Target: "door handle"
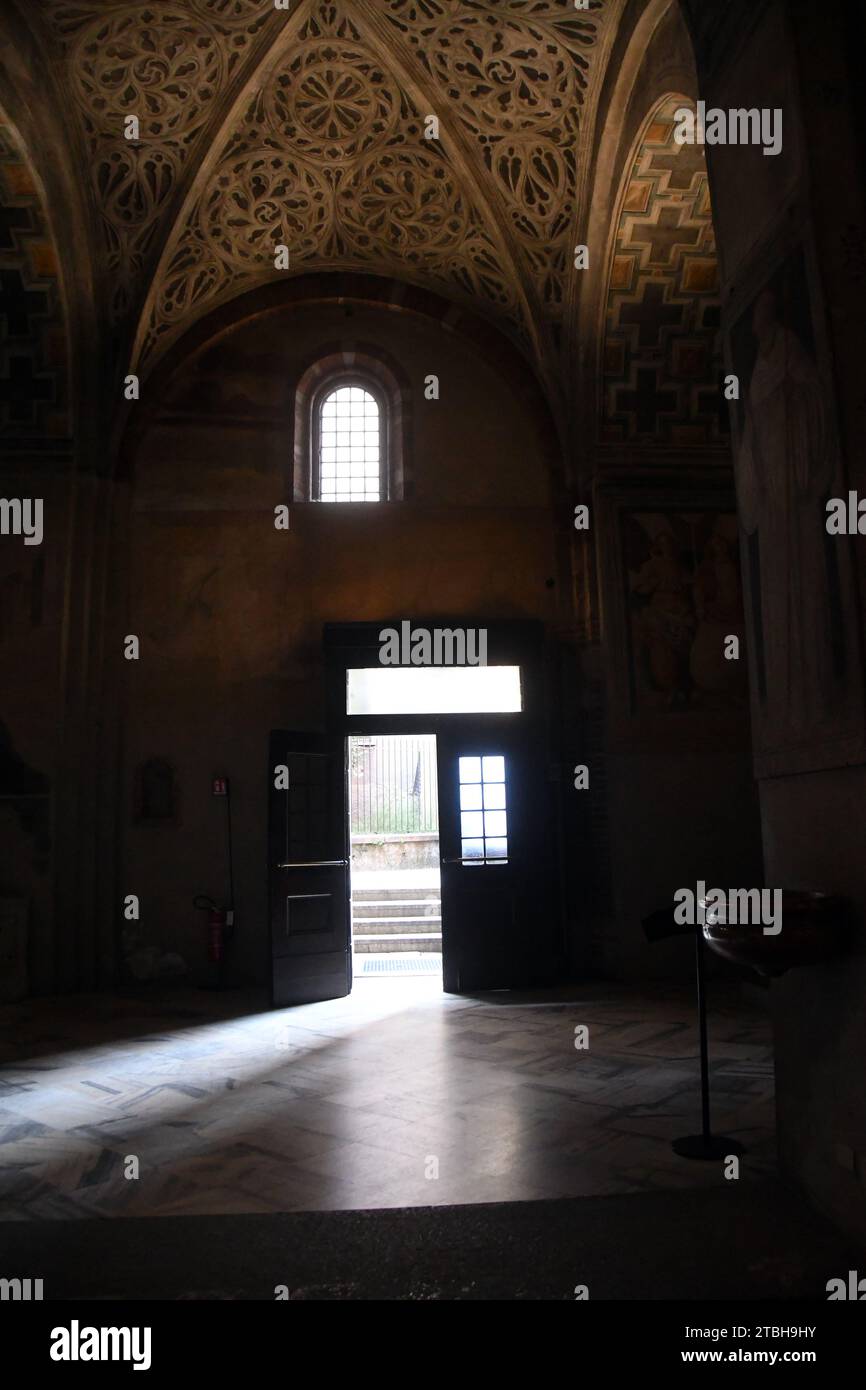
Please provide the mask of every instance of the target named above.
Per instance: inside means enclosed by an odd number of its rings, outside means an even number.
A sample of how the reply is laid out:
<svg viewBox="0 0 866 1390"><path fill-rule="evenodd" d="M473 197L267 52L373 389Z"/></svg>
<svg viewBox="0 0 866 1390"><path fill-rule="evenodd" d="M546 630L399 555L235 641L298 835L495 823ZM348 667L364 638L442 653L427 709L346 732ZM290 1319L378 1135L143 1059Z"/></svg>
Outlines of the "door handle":
<svg viewBox="0 0 866 1390"><path fill-rule="evenodd" d="M296 862L281 863L276 866L279 869L294 869L318 867L348 867L349 861L346 859L334 859L332 860L306 861Z"/></svg>

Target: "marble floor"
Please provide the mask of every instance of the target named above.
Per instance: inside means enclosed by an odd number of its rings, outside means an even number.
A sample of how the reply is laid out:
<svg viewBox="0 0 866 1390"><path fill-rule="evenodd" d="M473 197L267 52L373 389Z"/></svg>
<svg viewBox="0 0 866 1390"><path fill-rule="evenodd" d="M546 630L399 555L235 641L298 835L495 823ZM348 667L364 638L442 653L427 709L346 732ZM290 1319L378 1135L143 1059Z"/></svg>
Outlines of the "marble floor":
<svg viewBox="0 0 866 1390"><path fill-rule="evenodd" d="M728 1186L722 1164L682 1160L671 1152L670 1139L700 1128L694 998L688 989L595 986L521 995L505 992L478 998L444 995L435 977L360 980L347 1000L270 1012L258 996L175 989L158 994L34 1001L0 1007L0 1220L340 1210L477 1203ZM714 1128L743 1142L740 1181L760 1181L774 1172L772 1060L767 1016L744 1002L739 991L713 990L710 1037ZM575 1048L576 1028L588 1028L588 1048Z"/></svg>

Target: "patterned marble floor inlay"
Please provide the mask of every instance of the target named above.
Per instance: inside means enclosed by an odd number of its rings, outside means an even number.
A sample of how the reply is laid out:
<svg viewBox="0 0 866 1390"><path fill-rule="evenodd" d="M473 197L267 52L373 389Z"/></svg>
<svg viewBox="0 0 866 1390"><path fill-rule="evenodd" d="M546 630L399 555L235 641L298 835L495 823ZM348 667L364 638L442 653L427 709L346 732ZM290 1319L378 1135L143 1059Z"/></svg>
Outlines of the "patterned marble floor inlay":
<svg viewBox="0 0 866 1390"><path fill-rule="evenodd" d="M0 1220L380 1208L620 1193L725 1184L723 1165L679 1159L669 1141L699 1128L697 1044L693 998L687 990L609 986L473 998L444 995L436 978L359 980L350 999L271 1012L257 996L176 991L157 995L33 1001L0 1007ZM744 1143L740 1180L762 1179L774 1171L772 1058L767 1017L733 992L718 989L711 1004L710 1037L714 1129ZM588 1028L587 1048L575 1047L578 1026Z"/></svg>

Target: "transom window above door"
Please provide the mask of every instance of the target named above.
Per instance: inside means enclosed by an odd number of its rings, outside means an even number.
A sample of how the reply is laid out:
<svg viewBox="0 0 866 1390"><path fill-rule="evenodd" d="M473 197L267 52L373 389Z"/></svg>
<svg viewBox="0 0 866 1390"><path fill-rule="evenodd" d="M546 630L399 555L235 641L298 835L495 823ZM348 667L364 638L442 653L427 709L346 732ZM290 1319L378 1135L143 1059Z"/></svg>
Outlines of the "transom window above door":
<svg viewBox="0 0 866 1390"><path fill-rule="evenodd" d="M314 438L313 499L324 502L380 502L386 498L383 467L384 452L382 409L376 396L361 384L344 383L327 390L319 397Z"/></svg>

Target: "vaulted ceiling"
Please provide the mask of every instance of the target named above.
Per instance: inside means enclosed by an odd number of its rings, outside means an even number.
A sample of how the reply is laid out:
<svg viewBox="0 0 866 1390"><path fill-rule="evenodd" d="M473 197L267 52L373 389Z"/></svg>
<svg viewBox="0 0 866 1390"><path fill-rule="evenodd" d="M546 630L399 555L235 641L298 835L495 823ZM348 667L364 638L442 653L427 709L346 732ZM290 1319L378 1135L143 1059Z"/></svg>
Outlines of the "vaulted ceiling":
<svg viewBox="0 0 866 1390"><path fill-rule="evenodd" d="M604 351L601 376L600 433L605 443L653 443L676 447L704 447L728 443L728 406L719 387L722 368L720 348L721 308L717 254L704 151L699 145L678 145L674 139L675 113L683 99L668 96L650 116L625 179L615 223L606 296Z"/></svg>
<svg viewBox="0 0 866 1390"><path fill-rule="evenodd" d="M70 428L66 360L66 337L56 252L39 193L26 158L10 128L0 120L0 447L8 449L14 441L41 436L53 440L67 436Z"/></svg>
<svg viewBox="0 0 866 1390"><path fill-rule="evenodd" d="M569 0L290 0L279 10L273 0L44 0L21 7L53 59L89 173L91 206L115 325L129 340L133 363L148 367L201 315L234 296L287 272L275 267L275 247L289 247L289 273L335 268L397 276L479 308L520 339L539 365L556 359L574 291L573 252L585 189L597 95L624 0L592 0L585 11ZM125 139L125 120L139 117L139 139Z"/></svg>

